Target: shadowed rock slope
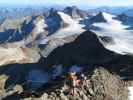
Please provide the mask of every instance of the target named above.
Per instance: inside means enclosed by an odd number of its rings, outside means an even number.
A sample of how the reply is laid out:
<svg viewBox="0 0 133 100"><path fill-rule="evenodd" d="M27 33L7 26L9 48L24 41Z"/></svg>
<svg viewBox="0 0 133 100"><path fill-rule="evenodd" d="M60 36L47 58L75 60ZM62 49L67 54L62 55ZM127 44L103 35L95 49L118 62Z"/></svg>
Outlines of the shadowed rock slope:
<svg viewBox="0 0 133 100"><path fill-rule="evenodd" d="M65 65L70 64L70 65L77 64L101 64L106 63L119 56L113 52L110 51L104 48L104 46L100 43L99 39L96 35L96 34L90 31L87 31L83 33L76 38L73 42L69 43L66 44L57 48L51 52L49 56L47 57L46 62L49 64L61 64Z"/></svg>

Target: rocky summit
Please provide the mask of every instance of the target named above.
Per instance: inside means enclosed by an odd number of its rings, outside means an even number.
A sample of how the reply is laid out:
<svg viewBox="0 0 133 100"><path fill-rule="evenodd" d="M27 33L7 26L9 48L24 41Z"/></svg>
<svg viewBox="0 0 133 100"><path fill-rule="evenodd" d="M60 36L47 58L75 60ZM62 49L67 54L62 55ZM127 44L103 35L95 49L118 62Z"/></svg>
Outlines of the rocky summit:
<svg viewBox="0 0 133 100"><path fill-rule="evenodd" d="M75 6L70 7L61 7L57 6L49 9L43 8L33 9L27 8L17 9L13 9L8 11L8 9L2 10L0 6L1 15L3 15L0 21L0 89L0 100L133 100L133 45L132 47L133 37L132 33L133 31L132 16L123 13L119 14L103 12L102 10L98 12L91 10L83 10ZM12 13L19 11L19 15ZM11 17L11 13L15 15Z"/></svg>

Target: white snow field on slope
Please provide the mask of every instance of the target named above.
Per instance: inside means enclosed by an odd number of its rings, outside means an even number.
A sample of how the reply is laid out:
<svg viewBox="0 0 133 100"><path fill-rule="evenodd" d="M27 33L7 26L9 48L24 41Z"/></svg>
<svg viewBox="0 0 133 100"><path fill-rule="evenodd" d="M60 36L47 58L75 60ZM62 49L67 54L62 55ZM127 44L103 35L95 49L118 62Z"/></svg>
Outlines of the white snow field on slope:
<svg viewBox="0 0 133 100"><path fill-rule="evenodd" d="M79 20L74 20L68 15L62 12L58 12L58 13L61 17L64 22L70 25L64 28L59 29L57 32L52 35L52 37L54 37L57 38L55 37L61 38L65 38L63 37L69 36L75 34L79 34L85 31L84 28L83 30L84 25L79 24Z"/></svg>
<svg viewBox="0 0 133 100"><path fill-rule="evenodd" d="M133 30L127 30L125 29L129 27L130 26L123 25L121 21L114 19L116 16L106 13L103 13L103 16L107 22L97 23L95 23L91 24L95 27L97 27L101 30L96 30L92 29L92 31L94 31L97 35L102 36L107 36L112 37L114 42L116 43L112 44L108 44L108 45L103 44L105 47L106 48L112 51L116 52L120 54L125 54L130 53L128 54L133 54Z"/></svg>
<svg viewBox="0 0 133 100"><path fill-rule="evenodd" d="M34 32L39 33L41 33L45 31L44 28L48 26L45 24L45 20L44 19L40 19L35 25L36 25L36 31Z"/></svg>
<svg viewBox="0 0 133 100"><path fill-rule="evenodd" d="M133 100L133 85L132 87L128 87L129 93L129 98L127 99L132 100Z"/></svg>

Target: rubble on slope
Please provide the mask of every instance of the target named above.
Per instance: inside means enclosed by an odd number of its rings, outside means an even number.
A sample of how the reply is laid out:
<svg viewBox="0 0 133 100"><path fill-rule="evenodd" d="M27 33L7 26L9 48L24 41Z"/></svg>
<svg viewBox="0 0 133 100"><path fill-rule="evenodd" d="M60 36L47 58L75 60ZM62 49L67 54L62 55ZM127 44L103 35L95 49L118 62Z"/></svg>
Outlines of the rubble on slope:
<svg viewBox="0 0 133 100"><path fill-rule="evenodd" d="M63 86L62 82L58 81L58 88L54 88L57 86L50 86L50 89L46 91L43 91L43 94L41 96L37 97L31 97L33 96L22 98L25 100L58 100L128 100L128 90L124 83L125 82L121 80L119 76L116 75L111 73L107 70L101 67L100 68L96 68L91 76L89 74L85 74L86 78L87 76L86 84L84 86L78 87L75 88L75 93L76 94L72 95L66 92L66 87L65 83ZM15 98L15 97L16 96L12 97ZM21 95L17 96L18 97ZM62 87L61 85L62 83ZM8 100L7 98L6 100Z"/></svg>

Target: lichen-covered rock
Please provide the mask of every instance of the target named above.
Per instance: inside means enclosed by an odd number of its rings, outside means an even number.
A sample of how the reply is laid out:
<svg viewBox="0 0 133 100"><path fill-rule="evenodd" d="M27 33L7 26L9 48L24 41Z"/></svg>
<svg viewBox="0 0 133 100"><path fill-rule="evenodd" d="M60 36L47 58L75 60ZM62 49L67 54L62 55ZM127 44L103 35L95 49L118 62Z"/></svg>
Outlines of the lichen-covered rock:
<svg viewBox="0 0 133 100"><path fill-rule="evenodd" d="M120 77L117 76L112 74L106 70L102 68L97 69L95 70L93 76L92 74L91 80L92 88L94 93L93 94L95 95L91 96L95 98L95 100L105 100L103 99L108 100L104 98L110 98L112 100L127 100L128 96L128 92L122 81L121 82Z"/></svg>
<svg viewBox="0 0 133 100"><path fill-rule="evenodd" d="M95 70L91 78L88 77L87 81L86 79L86 86L83 88L75 88L75 95L66 95L62 92L58 95L57 95L54 93L53 93L49 96L53 98L50 98L50 100L59 100L57 99L62 100L128 100L128 91L126 87L124 85L122 81L118 76L109 72L103 68L99 68ZM65 88L63 91L65 92Z"/></svg>
<svg viewBox="0 0 133 100"><path fill-rule="evenodd" d="M103 68L96 68L94 71L94 72L90 78L90 76L89 74L85 74L85 77L87 77L86 81L84 86L81 85L81 86L75 88L75 92L74 95L72 95L69 93L70 91L68 87L66 87L66 84L60 86L61 82L56 83L59 85L56 89L55 86L50 86L50 91L42 91L40 92L45 92L39 97L35 97L37 98L30 96L32 97L27 97L23 100L128 100L128 90L123 82L120 78L120 77L116 75L111 73L107 70Z"/></svg>

